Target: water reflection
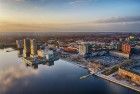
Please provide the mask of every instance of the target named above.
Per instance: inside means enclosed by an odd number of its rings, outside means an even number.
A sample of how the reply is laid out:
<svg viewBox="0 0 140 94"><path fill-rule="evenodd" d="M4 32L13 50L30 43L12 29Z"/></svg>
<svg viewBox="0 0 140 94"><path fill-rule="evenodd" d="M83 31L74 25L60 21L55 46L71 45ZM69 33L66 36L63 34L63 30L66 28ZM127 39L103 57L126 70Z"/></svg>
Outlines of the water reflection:
<svg viewBox="0 0 140 94"><path fill-rule="evenodd" d="M50 66L54 65L54 61L44 61L40 63L34 63L38 61L32 61L32 64L29 64L30 61L26 60L23 58L22 59L22 64L23 62L26 66L27 67L31 67L35 69L38 69L38 66L41 65L45 65Z"/></svg>
<svg viewBox="0 0 140 94"><path fill-rule="evenodd" d="M71 63L60 59L56 61L52 62L46 62L38 64L35 67L39 68L37 69L33 69L33 66L26 66L26 62L20 62L22 61L22 57L20 58L18 58L17 54L19 53L16 51L8 52L0 51L0 94L58 94L56 93L65 94L137 94L137 92L135 92L127 88L122 87L113 83L112 84L108 84L111 83L100 78L94 76L83 80L81 80L78 78L89 73L88 72L87 70L80 67ZM117 89L114 88L118 87L117 88ZM17 62L18 59L18 64Z"/></svg>
<svg viewBox="0 0 140 94"><path fill-rule="evenodd" d="M17 54L19 58L22 57L23 53L23 49L19 49Z"/></svg>
<svg viewBox="0 0 140 94"><path fill-rule="evenodd" d="M38 69L38 66L41 65L45 65L50 66L54 65L54 61L60 60L59 59L59 54L56 52L53 53L53 55L49 55L48 53L48 56L50 56L50 59L47 60L46 58L32 57L25 57L27 58L23 57L23 49L19 49L18 52L18 54L17 54L19 58L22 58L22 64L23 62L26 66L27 67L31 67L35 69Z"/></svg>
<svg viewBox="0 0 140 94"><path fill-rule="evenodd" d="M15 83L20 79L21 79L33 76L33 75L37 75L39 73L37 71L29 69L28 70L23 67L25 66L20 65L18 66L14 67L16 66L11 66L7 67L4 69L0 71L0 94L8 94L6 92L11 88L12 88ZM23 79L23 84L25 82Z"/></svg>

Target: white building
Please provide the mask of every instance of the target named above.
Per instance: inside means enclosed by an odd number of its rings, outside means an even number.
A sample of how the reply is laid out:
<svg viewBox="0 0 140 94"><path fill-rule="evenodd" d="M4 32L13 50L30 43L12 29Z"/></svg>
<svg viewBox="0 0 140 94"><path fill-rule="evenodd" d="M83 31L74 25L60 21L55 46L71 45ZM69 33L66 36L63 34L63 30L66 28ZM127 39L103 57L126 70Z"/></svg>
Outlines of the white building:
<svg viewBox="0 0 140 94"><path fill-rule="evenodd" d="M53 60L54 58L54 54L53 50L45 50L47 49L41 50L41 49L37 51L38 57L43 58L47 60Z"/></svg>
<svg viewBox="0 0 140 94"><path fill-rule="evenodd" d="M81 42L79 45L79 54L81 55L85 55L85 54L90 52L91 46L90 48L91 44L89 43Z"/></svg>

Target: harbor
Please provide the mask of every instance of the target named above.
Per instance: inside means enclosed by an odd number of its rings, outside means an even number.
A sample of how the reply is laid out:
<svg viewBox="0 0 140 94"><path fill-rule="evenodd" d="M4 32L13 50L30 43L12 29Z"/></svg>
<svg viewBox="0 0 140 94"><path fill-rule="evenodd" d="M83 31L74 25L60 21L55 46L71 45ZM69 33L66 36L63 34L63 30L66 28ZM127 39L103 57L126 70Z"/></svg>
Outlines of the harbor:
<svg viewBox="0 0 140 94"><path fill-rule="evenodd" d="M73 64L75 64L80 67L82 66L82 68L84 68L88 70L89 72L89 74L85 75L79 77L80 80L82 80L86 79L91 76L96 76L103 79L116 84L129 88L138 92L140 92L140 87L136 85L131 84L127 81L123 80L119 80L114 77L113 78L113 74L118 73L116 72L115 72L111 74L106 76L107 75L103 74L104 71L112 69L115 67L118 67L124 64L131 63L131 60L126 60L122 63L111 66L111 67L100 70L97 71L94 67L91 67L86 64L90 62L82 62L80 65L80 62L73 61L68 59L69 58L65 58L64 60L69 61Z"/></svg>

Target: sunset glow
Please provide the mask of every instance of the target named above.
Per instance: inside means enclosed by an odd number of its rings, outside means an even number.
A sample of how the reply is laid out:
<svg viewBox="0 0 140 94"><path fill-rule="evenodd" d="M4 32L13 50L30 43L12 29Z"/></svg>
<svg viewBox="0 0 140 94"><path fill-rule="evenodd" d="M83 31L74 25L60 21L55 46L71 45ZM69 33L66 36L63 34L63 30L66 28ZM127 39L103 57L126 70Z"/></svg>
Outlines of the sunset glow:
<svg viewBox="0 0 140 94"><path fill-rule="evenodd" d="M32 31L36 30L33 28L37 28L36 31L71 31L70 29L74 30L75 31L102 31L101 27L104 28L109 27L104 31L128 31L126 30L133 31L139 31L140 29L139 24L140 26L140 11L139 13L140 5L140 1L138 0L0 0L0 30L1 32L6 31L24 31L24 30L28 31ZM121 26L119 30L115 27L120 26ZM24 25L25 27L22 26Z"/></svg>

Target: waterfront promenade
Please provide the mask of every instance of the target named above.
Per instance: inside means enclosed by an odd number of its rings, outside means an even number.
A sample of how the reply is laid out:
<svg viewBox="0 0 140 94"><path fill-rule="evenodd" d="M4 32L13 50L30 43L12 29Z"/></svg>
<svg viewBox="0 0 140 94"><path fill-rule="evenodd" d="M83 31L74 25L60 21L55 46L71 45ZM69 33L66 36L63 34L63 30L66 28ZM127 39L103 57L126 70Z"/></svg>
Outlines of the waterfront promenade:
<svg viewBox="0 0 140 94"><path fill-rule="evenodd" d="M101 74L101 72L96 72L98 73L93 74L99 77L112 82L123 86L131 89L136 91L140 92L140 87L139 86L135 86L131 84L127 81L123 80L117 80L114 76L113 78L113 74L108 76ZM115 74L115 73L114 72L114 74Z"/></svg>
<svg viewBox="0 0 140 94"><path fill-rule="evenodd" d="M129 82L125 80L119 80L112 76L118 72L115 72L107 76L101 73L107 69L110 69L116 66L118 66L122 65L122 63L112 66L108 68L103 69L97 72L92 71L92 69L91 68L87 68L89 67L85 65L87 64L84 64L89 62L81 62L83 64L80 64L80 62L78 62L73 61L73 63L74 64L78 65L80 67L86 68L89 72L90 74L82 76L82 77L79 78L81 79L85 79L90 76L94 75L101 78L109 81L120 85L131 89L136 91L140 92L140 86L138 86L134 85ZM73 60L67 59L69 58L65 59L67 58L63 59L62 57L62 59L67 61L71 61ZM129 62L128 59L127 62Z"/></svg>

